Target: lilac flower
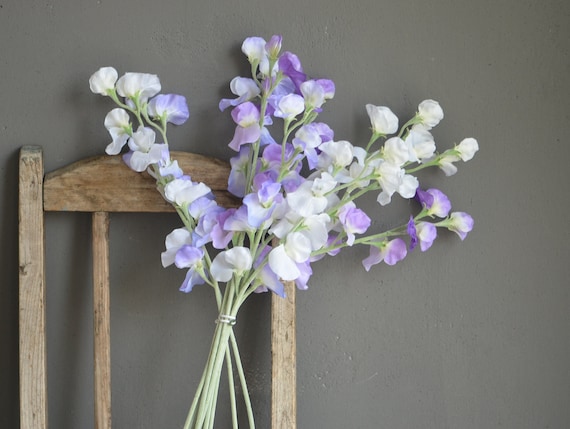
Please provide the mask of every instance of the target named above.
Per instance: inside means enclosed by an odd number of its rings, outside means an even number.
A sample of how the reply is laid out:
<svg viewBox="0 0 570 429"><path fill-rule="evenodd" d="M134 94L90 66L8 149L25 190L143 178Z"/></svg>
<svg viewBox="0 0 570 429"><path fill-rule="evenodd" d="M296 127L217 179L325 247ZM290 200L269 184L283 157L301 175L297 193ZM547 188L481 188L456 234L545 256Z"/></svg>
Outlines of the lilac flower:
<svg viewBox="0 0 570 429"><path fill-rule="evenodd" d="M417 246L418 242L418 237L415 222L413 216L410 216L410 218L407 225L407 232L410 237L410 251L414 251L412 250Z"/></svg>
<svg viewBox="0 0 570 429"><path fill-rule="evenodd" d="M260 227L268 220L269 220L275 208L283 199L281 192L281 184L275 182L265 181L257 192L248 194L244 197L243 202L247 207L247 214L248 224L256 228Z"/></svg>
<svg viewBox="0 0 570 429"><path fill-rule="evenodd" d="M202 249L195 247L191 245L183 245L176 253L175 257L174 262L177 268L186 268L193 267L200 263L204 255L204 251Z"/></svg>
<svg viewBox="0 0 570 429"><path fill-rule="evenodd" d="M354 244L355 234L362 234L367 230L371 223L371 219L367 216L365 212L355 206L354 202L349 202L339 209L339 220L347 235L347 243L350 247Z"/></svg>
<svg viewBox="0 0 570 429"><path fill-rule="evenodd" d="M269 246L265 246L256 259L253 265L256 269L262 266L257 279L262 283L255 291L257 293L266 292L267 290L271 290L279 296L285 298L285 291L284 286L277 275L274 273L266 262L266 257L272 248Z"/></svg>
<svg viewBox="0 0 570 429"><path fill-rule="evenodd" d="M267 53L270 59L275 60L278 56L282 46L282 36L280 35L273 35L270 39L266 44L265 46L265 50Z"/></svg>
<svg viewBox="0 0 570 429"><path fill-rule="evenodd" d="M228 217L225 221L223 225L224 230L238 232L253 232L256 228L251 224L249 222L248 212L248 208L246 205L242 205Z"/></svg>
<svg viewBox="0 0 570 429"><path fill-rule="evenodd" d="M197 224L193 232L194 232L193 240L196 246L199 247L206 245L208 243L213 241L212 235L215 229L218 225L218 218L221 213L225 211L222 207L217 206L216 201L211 201L212 205L204 212L199 216ZM193 212L190 207L190 212ZM192 216L196 218L197 217L191 214ZM196 201L204 199L202 198ZM223 247L227 244L226 242Z"/></svg>
<svg viewBox="0 0 570 429"><path fill-rule="evenodd" d="M285 76L289 77L294 84L298 91L301 84L306 80L306 76L303 71L299 58L294 54L289 52L284 52L279 58L278 63L279 69Z"/></svg>
<svg viewBox="0 0 570 429"><path fill-rule="evenodd" d="M383 261L389 265L394 265L401 260L404 259L407 254L406 244L401 238L397 238L390 241L385 241L376 245L370 246L370 255L362 261L362 263L366 271L369 271L372 266Z"/></svg>
<svg viewBox="0 0 570 429"><path fill-rule="evenodd" d="M308 290L308 282L312 274L312 270L309 259L302 263L298 263L297 265L300 275L295 279L295 283L296 287L300 290Z"/></svg>
<svg viewBox="0 0 570 429"><path fill-rule="evenodd" d="M183 282L179 289L182 292L187 293L191 292L194 286L197 285L204 284L205 280L199 272L193 268L190 268L187 273Z"/></svg>
<svg viewBox="0 0 570 429"><path fill-rule="evenodd" d="M424 252L428 250L432 245L437 236L437 229L435 225L429 222L418 222L415 227L420 246L421 251Z"/></svg>
<svg viewBox="0 0 570 429"><path fill-rule="evenodd" d="M435 188L431 188L423 192L421 189L417 189L416 194L416 198L420 203L424 207L428 210L427 214L430 216L434 215L442 218L446 217L449 213L451 209L451 203L447 196L443 192Z"/></svg>
<svg viewBox="0 0 570 429"><path fill-rule="evenodd" d="M234 232L230 230L225 229L224 226L227 219L231 217L235 213L236 209L232 208L222 211L217 214L215 223L211 228L210 235L212 239L212 246L216 249L224 249L228 245L232 238Z"/></svg>
<svg viewBox="0 0 570 429"><path fill-rule="evenodd" d="M448 230L455 232L459 236L461 240L464 240L469 232L473 229L474 221L472 217L468 214L464 212L453 212L450 217L448 222L446 223Z"/></svg>
<svg viewBox="0 0 570 429"><path fill-rule="evenodd" d="M228 180L228 191L238 197L242 197L245 195L246 179L249 164L250 150L250 146L242 146L239 151L239 154L235 157L231 157L230 162L231 168Z"/></svg>
<svg viewBox="0 0 570 429"><path fill-rule="evenodd" d="M177 125L183 124L189 117L188 105L184 96L175 94L160 94L150 100L148 107L149 116L156 118L160 118L167 122Z"/></svg>
<svg viewBox="0 0 570 429"><path fill-rule="evenodd" d="M228 145L238 153L241 145L256 142L260 137L261 133L261 129L259 125L259 121L260 117L258 108L251 102L245 102L235 107L232 111L231 115L234 121L237 125L233 139Z"/></svg>

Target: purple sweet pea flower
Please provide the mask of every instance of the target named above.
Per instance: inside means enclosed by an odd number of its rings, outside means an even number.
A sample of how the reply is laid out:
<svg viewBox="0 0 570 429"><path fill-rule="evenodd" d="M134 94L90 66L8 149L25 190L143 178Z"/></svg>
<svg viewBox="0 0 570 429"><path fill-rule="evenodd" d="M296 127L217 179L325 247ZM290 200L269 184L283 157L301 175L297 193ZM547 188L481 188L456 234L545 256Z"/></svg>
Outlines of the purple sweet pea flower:
<svg viewBox="0 0 570 429"><path fill-rule="evenodd" d="M212 239L212 246L217 249L224 249L228 245L231 240L233 235L233 231L230 231L224 228L224 225L227 219L233 215L236 210L235 208L231 208L223 211L218 214L216 219L216 223L211 229L210 235Z"/></svg>
<svg viewBox="0 0 570 429"><path fill-rule="evenodd" d="M228 145L238 153L241 145L255 142L260 138L261 130L259 123L260 116L258 108L252 102L245 102L235 107L232 111L231 115L234 121L237 125L233 139Z"/></svg>
<svg viewBox="0 0 570 429"><path fill-rule="evenodd" d="M174 94L160 94L150 100L148 107L148 111L151 117L158 118L163 118L167 121L175 125L182 125L189 117L189 112L187 102L185 96Z"/></svg>
<svg viewBox="0 0 570 429"><path fill-rule="evenodd" d="M419 222L416 226L417 239L419 239L420 247L421 251L424 252L428 250L432 245L437 236L437 229L435 225L429 222Z"/></svg>
<svg viewBox="0 0 570 429"><path fill-rule="evenodd" d="M417 246L418 242L418 237L416 227L413 216L410 216L409 223L408 221L407 228L407 232L410 237L410 251L411 251Z"/></svg>
<svg viewBox="0 0 570 429"><path fill-rule="evenodd" d="M182 292L187 293L191 292L194 286L197 285L204 284L205 282L204 278L193 268L190 268L187 273L185 278L182 284L179 289Z"/></svg>
<svg viewBox="0 0 570 429"><path fill-rule="evenodd" d="M401 238L397 238L390 241L385 241L377 245L372 245L370 248L370 255L362 261L362 263L366 271L369 271L372 266L381 262L382 261L389 265L394 265L398 262L406 257L407 253L406 243Z"/></svg>
<svg viewBox="0 0 570 429"><path fill-rule="evenodd" d="M174 263L177 268L187 268L196 266L202 259L204 255L204 251L202 249L195 247L191 245L184 245L177 250L174 260Z"/></svg>
<svg viewBox="0 0 570 429"><path fill-rule="evenodd" d="M469 232L473 229L474 221L472 217L468 214L464 212L453 212L450 217L447 223L448 230L455 232L459 236L461 240L464 240Z"/></svg>
<svg viewBox="0 0 570 429"><path fill-rule="evenodd" d="M266 44L265 46L265 50L270 58L274 60L277 59L278 56L282 46L282 36L280 35L273 35L270 39Z"/></svg>
<svg viewBox="0 0 570 429"><path fill-rule="evenodd" d="M299 269L300 275L295 279L295 283L296 287L300 290L308 290L308 282L312 274L311 264L309 260L302 263L297 263L297 268Z"/></svg>
<svg viewBox="0 0 570 429"><path fill-rule="evenodd" d="M261 281L261 285L255 290L255 293L262 293L270 290L279 296L283 298L286 296L284 286L277 275L274 273L266 262L266 257L272 249L270 246L266 246L262 251L254 263L254 267L257 268L263 263L264 264L257 278Z"/></svg>
<svg viewBox="0 0 570 429"><path fill-rule="evenodd" d="M279 69L285 76L289 77L294 84L298 92L302 82L306 81L306 76L303 72L300 60L296 55L290 52L284 52L279 58L278 63Z"/></svg>
<svg viewBox="0 0 570 429"><path fill-rule="evenodd" d="M239 155L231 158L230 161L231 169L228 180L228 191L238 197L243 197L245 194L247 171L249 166L250 146L242 146L239 151Z"/></svg>
<svg viewBox="0 0 570 429"><path fill-rule="evenodd" d="M350 247L354 244L355 234L362 234L367 230L371 223L371 219L367 216L365 212L355 206L354 202L349 202L339 209L339 220L347 234L347 243Z"/></svg>
<svg viewBox="0 0 570 429"><path fill-rule="evenodd" d="M428 215L432 216L433 215L443 218L446 217L451 209L451 205L450 201L446 195L441 191L437 189L433 188L423 191L418 188L416 191L416 198L428 211Z"/></svg>

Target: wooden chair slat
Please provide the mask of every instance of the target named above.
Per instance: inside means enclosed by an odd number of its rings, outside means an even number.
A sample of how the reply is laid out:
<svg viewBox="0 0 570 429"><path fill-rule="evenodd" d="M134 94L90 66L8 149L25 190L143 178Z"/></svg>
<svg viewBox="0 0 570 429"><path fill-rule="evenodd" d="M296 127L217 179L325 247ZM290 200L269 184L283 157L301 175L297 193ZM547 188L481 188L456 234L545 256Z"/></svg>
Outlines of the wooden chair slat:
<svg viewBox="0 0 570 429"><path fill-rule="evenodd" d="M19 366L20 388L20 428L46 429L48 424L47 407L46 323L45 310L46 299L44 233L44 220L42 204L43 162L41 149L35 147L24 147L20 153L19 170L19 349L20 359Z"/></svg>
<svg viewBox="0 0 570 429"><path fill-rule="evenodd" d="M111 429L111 360L110 323L109 240L109 214L105 212L95 212L92 216L93 282L93 313L94 335L94 395L95 429Z"/></svg>
<svg viewBox="0 0 570 429"><path fill-rule="evenodd" d="M128 168L119 156L98 156L79 161L50 173L46 175L44 186L44 211L121 212L174 212L173 207L157 192L154 180L146 173L138 173ZM206 183L213 191L219 205L227 207L239 206L239 201L227 191L227 181L230 169L228 164L218 159L184 152L172 152L172 156L176 159L185 173L191 175L192 180Z"/></svg>

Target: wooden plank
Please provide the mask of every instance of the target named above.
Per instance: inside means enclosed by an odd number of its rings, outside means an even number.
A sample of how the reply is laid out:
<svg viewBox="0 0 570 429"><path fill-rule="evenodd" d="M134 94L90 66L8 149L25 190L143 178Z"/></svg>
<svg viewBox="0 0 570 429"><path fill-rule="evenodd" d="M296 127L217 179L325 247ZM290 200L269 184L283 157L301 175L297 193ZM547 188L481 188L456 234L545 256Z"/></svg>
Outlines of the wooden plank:
<svg viewBox="0 0 570 429"><path fill-rule="evenodd" d="M111 429L111 365L110 342L110 293L109 270L109 214L105 212L94 212L92 218L93 276L93 294L94 352L94 393L95 429Z"/></svg>
<svg viewBox="0 0 570 429"><path fill-rule="evenodd" d="M24 146L20 153L19 176L19 345L20 363L19 367L20 387L20 429L46 429L48 424L47 411L46 333L45 308L46 297L45 268L44 218L42 204L43 163L41 148L36 146Z"/></svg>
<svg viewBox="0 0 570 429"><path fill-rule="evenodd" d="M45 179L44 188L44 210L48 211L117 212L171 212L175 210L164 200L156 188L155 180L146 173L137 173L126 166L120 156L109 156L105 155L82 160L48 174ZM185 173L191 175L193 181L205 182L212 190L219 205L227 207L236 207L240 202L227 191L227 182L230 170L229 164L218 159L185 152L172 152L172 157L176 159Z"/></svg>
<svg viewBox="0 0 570 429"><path fill-rule="evenodd" d="M271 330L272 358L272 406L271 411L272 429L295 429L297 425L296 418L297 413L296 390L296 311L295 307L296 297L296 287L294 281L284 282L287 298L281 298L273 293L272 299Z"/></svg>

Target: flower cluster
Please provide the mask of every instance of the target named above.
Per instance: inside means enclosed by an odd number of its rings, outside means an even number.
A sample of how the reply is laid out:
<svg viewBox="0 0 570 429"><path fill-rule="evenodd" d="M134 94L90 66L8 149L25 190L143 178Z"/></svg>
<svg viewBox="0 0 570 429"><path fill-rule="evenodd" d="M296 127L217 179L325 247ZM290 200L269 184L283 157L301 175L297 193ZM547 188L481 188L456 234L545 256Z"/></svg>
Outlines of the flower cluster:
<svg viewBox="0 0 570 429"><path fill-rule="evenodd" d="M156 75L129 72L119 78L115 68L101 68L90 79L91 91L111 98L118 106L107 114L105 125L113 139L105 151L111 155L119 154L126 144L130 150L122 156L128 166L137 171L148 170L156 179L159 191L176 209L184 225L168 234L161 262L165 266L173 265L188 272L180 289L187 293L196 285L204 283L214 287L222 313L234 318L240 305L251 293L270 290L281 296L285 295L284 281L293 281L299 289L306 289L312 273L312 263L327 255L336 255L344 248L359 244L369 246L369 256L362 262L366 271L381 261L393 266L418 245L421 251L429 249L436 237L438 228L445 228L458 234L462 241L473 226L473 219L465 212L451 212L450 200L438 189L422 189L414 173L429 167L439 167L447 176L456 173L456 162L470 160L478 150L477 140L468 137L452 148L438 153L431 131L444 117L440 104L433 100L422 101L413 117L401 126L398 117L387 107L368 104L366 110L371 122L370 140L359 146L334 137L333 128L317 119L325 103L334 97L336 85L329 79L312 79L306 75L297 56L290 52L282 52L280 35L267 40L252 36L243 42L242 49L251 66L251 77L234 77L229 86L234 98L222 99L219 104L220 111L229 110L236 129L228 146L237 154L232 159L228 190L243 201L237 209L220 207L206 184L194 182L170 156L166 133L167 123L181 125L189 116L186 100L181 95L159 94L162 85ZM389 204L395 195L417 201L417 210L398 227L387 231L367 234L372 219L357 205L358 198L373 191L381 207ZM219 283L227 284L222 300Z"/></svg>

